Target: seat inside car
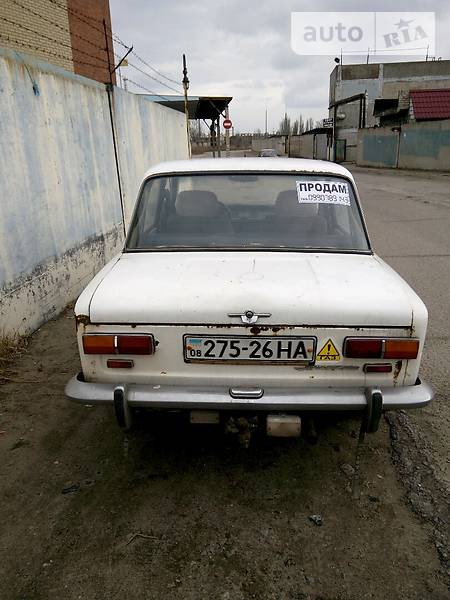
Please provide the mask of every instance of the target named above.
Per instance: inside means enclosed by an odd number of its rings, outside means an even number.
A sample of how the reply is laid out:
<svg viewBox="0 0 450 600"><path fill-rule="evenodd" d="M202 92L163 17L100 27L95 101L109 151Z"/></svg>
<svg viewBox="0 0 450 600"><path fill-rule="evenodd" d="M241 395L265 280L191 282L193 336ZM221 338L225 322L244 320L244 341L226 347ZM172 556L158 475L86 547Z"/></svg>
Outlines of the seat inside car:
<svg viewBox="0 0 450 600"><path fill-rule="evenodd" d="M175 203L175 213L168 218L167 225L167 233L203 234L226 233L232 233L233 229L228 211L224 204L218 201L216 194L206 190L186 190L178 193Z"/></svg>
<svg viewBox="0 0 450 600"><path fill-rule="evenodd" d="M287 190L279 193L276 200L275 206L278 225L288 232L293 233L310 233L315 234L327 232L327 223L325 219L318 214L319 205L315 203L299 203L296 190Z"/></svg>

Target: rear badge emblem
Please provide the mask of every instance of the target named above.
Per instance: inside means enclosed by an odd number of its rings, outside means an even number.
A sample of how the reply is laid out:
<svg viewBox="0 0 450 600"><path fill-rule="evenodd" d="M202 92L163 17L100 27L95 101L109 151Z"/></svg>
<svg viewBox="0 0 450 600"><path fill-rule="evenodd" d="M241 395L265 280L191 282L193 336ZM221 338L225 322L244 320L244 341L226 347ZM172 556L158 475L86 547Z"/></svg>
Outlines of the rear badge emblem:
<svg viewBox="0 0 450 600"><path fill-rule="evenodd" d="M256 313L252 310L248 310L241 313L228 313L228 316L234 318L240 318L243 323L248 324L255 324L259 318L269 318L271 315L271 313Z"/></svg>

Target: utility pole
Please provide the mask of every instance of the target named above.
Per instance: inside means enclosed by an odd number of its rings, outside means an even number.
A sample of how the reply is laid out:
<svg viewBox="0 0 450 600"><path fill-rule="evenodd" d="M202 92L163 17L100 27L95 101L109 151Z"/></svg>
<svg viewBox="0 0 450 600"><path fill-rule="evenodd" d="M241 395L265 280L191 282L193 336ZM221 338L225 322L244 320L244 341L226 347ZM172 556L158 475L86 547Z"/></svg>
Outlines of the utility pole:
<svg viewBox="0 0 450 600"><path fill-rule="evenodd" d="M114 91L113 78L113 74L114 70L111 63L111 58L109 46L107 28L105 19L103 19L103 24L105 40L105 51L107 56L109 80L105 85L108 99L108 103L113 146L115 161L119 195L121 209L124 238L126 238L126 233L125 214L124 203L120 171L117 145L113 109L113 95Z"/></svg>
<svg viewBox="0 0 450 600"><path fill-rule="evenodd" d="M216 143L215 139L216 137L215 124L214 120L211 121L210 132L210 139L212 151L213 158L215 158L215 153Z"/></svg>
<svg viewBox="0 0 450 600"><path fill-rule="evenodd" d="M267 130L268 124L268 117L267 106L265 109L265 136L267 136L268 132L268 128Z"/></svg>
<svg viewBox="0 0 450 600"><path fill-rule="evenodd" d="M220 123L220 115L218 115L217 118L217 134L216 138L217 142L217 155L219 159L221 156L221 142Z"/></svg>
<svg viewBox="0 0 450 600"><path fill-rule="evenodd" d="M230 130L226 129L225 135L226 145L226 157L230 157ZM225 109L225 118L229 120L229 110L228 103Z"/></svg>
<svg viewBox="0 0 450 600"><path fill-rule="evenodd" d="M183 80L182 80L184 92L184 102L186 121L186 128L188 144L188 150L189 158L191 158L191 145L190 136L189 117L188 102L188 98L189 80L187 76L186 57L183 53Z"/></svg>

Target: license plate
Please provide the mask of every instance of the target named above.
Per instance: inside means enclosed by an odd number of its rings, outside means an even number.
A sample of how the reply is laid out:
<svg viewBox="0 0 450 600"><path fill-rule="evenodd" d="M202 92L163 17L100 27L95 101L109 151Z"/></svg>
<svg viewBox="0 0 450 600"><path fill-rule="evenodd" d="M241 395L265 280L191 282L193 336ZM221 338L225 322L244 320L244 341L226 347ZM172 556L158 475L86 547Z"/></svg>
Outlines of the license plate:
<svg viewBox="0 0 450 600"><path fill-rule="evenodd" d="M316 338L312 337L274 336L270 337L240 336L217 336L195 335L184 335L184 358L186 362L231 362L252 363L256 362L271 363L314 363L316 348Z"/></svg>

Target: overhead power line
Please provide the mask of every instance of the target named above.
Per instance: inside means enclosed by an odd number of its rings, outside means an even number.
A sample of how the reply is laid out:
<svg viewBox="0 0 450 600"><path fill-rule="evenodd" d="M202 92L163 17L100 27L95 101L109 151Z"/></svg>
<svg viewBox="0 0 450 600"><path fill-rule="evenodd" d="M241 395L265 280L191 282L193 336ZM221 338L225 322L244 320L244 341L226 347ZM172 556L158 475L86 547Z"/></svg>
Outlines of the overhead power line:
<svg viewBox="0 0 450 600"><path fill-rule="evenodd" d="M140 57L134 50L132 54L142 63L149 68L154 71L161 76L169 81L178 85L179 85L180 82L167 76Z"/></svg>
<svg viewBox="0 0 450 600"><path fill-rule="evenodd" d="M141 89L166 101L170 102L171 100L172 99L166 97L166 96L159 94L152 90L138 83L127 77L127 82L129 82Z"/></svg>
<svg viewBox="0 0 450 600"><path fill-rule="evenodd" d="M142 69L141 69L132 63L128 62L128 65L144 75L153 80L157 82L167 88L177 93L178 94L182 94L182 92L165 83L157 78L151 75ZM115 53L114 53L116 57L121 58Z"/></svg>

